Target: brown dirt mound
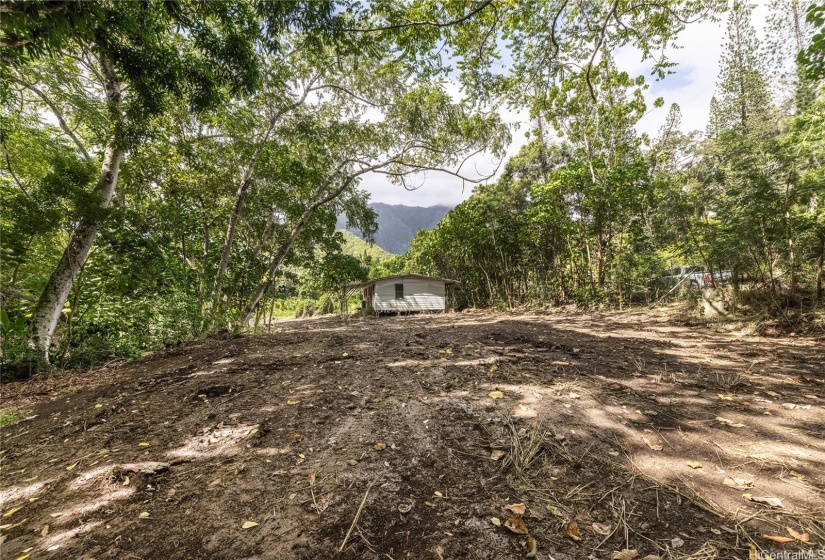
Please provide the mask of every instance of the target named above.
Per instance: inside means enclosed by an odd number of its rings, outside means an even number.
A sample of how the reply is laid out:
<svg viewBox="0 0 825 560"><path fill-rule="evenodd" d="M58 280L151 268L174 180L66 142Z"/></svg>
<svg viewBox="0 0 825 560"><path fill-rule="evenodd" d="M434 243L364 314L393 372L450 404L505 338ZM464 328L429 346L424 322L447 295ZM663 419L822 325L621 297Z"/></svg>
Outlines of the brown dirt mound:
<svg viewBox="0 0 825 560"><path fill-rule="evenodd" d="M321 319L280 322L272 334L190 344L126 366L4 386L4 405L31 410L31 418L2 430L2 554L4 558L227 558L520 558L535 544L538 558L608 558L625 549L666 558L746 558L752 545L765 553L818 550L825 546L825 472L825 346L822 339L765 340L678 326L657 315L540 316L475 313L360 320Z"/></svg>

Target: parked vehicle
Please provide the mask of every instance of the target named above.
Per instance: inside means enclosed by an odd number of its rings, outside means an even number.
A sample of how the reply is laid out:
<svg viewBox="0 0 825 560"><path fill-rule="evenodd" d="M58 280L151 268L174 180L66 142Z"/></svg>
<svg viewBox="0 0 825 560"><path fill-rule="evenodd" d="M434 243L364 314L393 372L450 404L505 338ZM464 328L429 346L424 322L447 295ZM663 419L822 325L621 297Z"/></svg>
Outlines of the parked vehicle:
<svg viewBox="0 0 825 560"><path fill-rule="evenodd" d="M715 271L711 274L704 266L698 265L688 265L669 269L660 276L652 279L654 284L659 288L670 289L680 285L693 292L697 292L704 288L714 287L723 285L729 281L732 275L731 271Z"/></svg>

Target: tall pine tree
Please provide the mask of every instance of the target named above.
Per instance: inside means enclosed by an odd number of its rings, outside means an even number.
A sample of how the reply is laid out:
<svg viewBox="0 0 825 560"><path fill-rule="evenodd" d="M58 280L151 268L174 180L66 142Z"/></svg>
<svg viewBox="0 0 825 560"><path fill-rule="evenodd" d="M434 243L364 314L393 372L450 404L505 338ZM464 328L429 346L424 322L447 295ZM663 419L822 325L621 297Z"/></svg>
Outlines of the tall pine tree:
<svg viewBox="0 0 825 560"><path fill-rule="evenodd" d="M751 22L751 8L746 4L737 0L734 5L729 17L727 29L727 39L720 63L720 74L717 86L720 112L720 123L725 130L736 128L745 133L754 131L767 121L770 113L771 97L765 78L765 62L755 30Z"/></svg>

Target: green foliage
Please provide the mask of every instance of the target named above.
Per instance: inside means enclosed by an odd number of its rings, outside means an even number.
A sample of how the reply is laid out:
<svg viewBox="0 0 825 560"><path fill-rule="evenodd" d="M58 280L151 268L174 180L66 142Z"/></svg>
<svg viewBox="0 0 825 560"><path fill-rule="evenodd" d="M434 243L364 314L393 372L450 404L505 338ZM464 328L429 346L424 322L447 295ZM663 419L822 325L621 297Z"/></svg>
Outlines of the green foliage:
<svg viewBox="0 0 825 560"><path fill-rule="evenodd" d="M30 411L11 407L0 408L0 427L4 427L13 425L27 417Z"/></svg>
<svg viewBox="0 0 825 560"><path fill-rule="evenodd" d="M812 2L807 11L806 18L807 23L814 31L809 45L799 51L798 58L798 62L806 74L807 78L814 82L820 82L825 79L825 4Z"/></svg>
<svg viewBox="0 0 825 560"><path fill-rule="evenodd" d="M64 261L64 287L51 316L58 318L53 357L59 367L82 367L127 358L227 327L236 329L280 315L325 313L338 309L340 285L413 270L457 279L461 305L624 304L648 298L647 281L665 266L695 262L762 280L770 288L785 280L789 291L812 281L825 244L823 209L823 95L816 89L820 8L811 7L801 49L809 78L797 67L795 107L775 106L745 6L736 3L707 140L680 132L678 107L655 142L635 130L647 110L645 80L619 70L608 53L632 43L662 78L673 66L663 55L687 20L722 11L719 0L650 3L490 2L311 2L221 1L70 2L34 0L3 3L2 157L0 234L2 238L2 360L27 376L33 372L26 328ZM467 160L482 152L502 157L511 133L492 108L506 104L529 109L536 125L529 144L509 163L498 183L478 186L472 197L445 216L436 229L417 233L406 256L394 256L335 231L337 215L371 241L376 235L376 214L359 182L368 173L382 173L401 187L428 170L464 176ZM91 251L67 252L79 230L95 241ZM104 153L125 155L121 167L103 168ZM445 80L456 76L463 86L459 101L448 91ZM435 225L434 213L404 234ZM504 46L512 56L505 69L500 62Z"/></svg>
<svg viewBox="0 0 825 560"><path fill-rule="evenodd" d="M799 288L821 282L825 235L822 228L822 197L825 192L821 162L823 94L809 98L797 95L791 116L772 105L764 63L746 5L736 4L729 17L727 46L721 64L717 96L712 100L707 138L680 132L680 109L673 105L658 138L652 141L635 133L634 124L647 111L643 101L644 81L618 71L606 53L589 71L589 76L577 74L535 92L533 141L511 160L498 184L476 188L472 197L451 211L433 231L419 233L405 259L409 270L455 278L462 283L456 288L460 305L505 307L566 303L624 305L657 297L649 280L668 267L700 262L710 271L732 270L735 286L748 279L762 283L774 302L793 301ZM551 145L545 139L545 123L551 124L562 141Z"/></svg>
<svg viewBox="0 0 825 560"><path fill-rule="evenodd" d="M337 230L342 234L344 241L341 248L342 253L356 258L362 263L369 266L375 264L388 260L396 256L385 250L377 244L373 243L368 243L347 230Z"/></svg>

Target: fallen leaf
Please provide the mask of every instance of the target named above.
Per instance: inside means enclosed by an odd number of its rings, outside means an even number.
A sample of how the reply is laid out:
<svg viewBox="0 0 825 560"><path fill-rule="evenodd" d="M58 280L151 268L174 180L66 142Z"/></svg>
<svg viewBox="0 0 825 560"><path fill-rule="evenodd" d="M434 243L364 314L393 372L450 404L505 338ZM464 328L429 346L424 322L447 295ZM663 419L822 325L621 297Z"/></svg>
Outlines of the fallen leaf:
<svg viewBox="0 0 825 560"><path fill-rule="evenodd" d="M147 447L151 445L147 442L141 442L137 445L140 447Z"/></svg>
<svg viewBox="0 0 825 560"><path fill-rule="evenodd" d="M504 526L512 532L518 534L528 534L528 529L523 520L521 516L512 516L505 522Z"/></svg>
<svg viewBox="0 0 825 560"><path fill-rule="evenodd" d="M488 394L488 396L494 399L496 399L503 398L504 394L500 391L493 391Z"/></svg>
<svg viewBox="0 0 825 560"><path fill-rule="evenodd" d="M408 513L410 512L412 508L412 504L399 504L398 509L400 513Z"/></svg>
<svg viewBox="0 0 825 560"><path fill-rule="evenodd" d="M348 465L353 466L358 464L357 460L351 459L347 461Z"/></svg>
<svg viewBox="0 0 825 560"><path fill-rule="evenodd" d="M581 540L581 538L578 524L574 521L569 523L565 527L565 534L577 542Z"/></svg>
<svg viewBox="0 0 825 560"><path fill-rule="evenodd" d="M439 498L443 498L443 494L439 491L435 491L434 494L434 496Z"/></svg>
<svg viewBox="0 0 825 560"><path fill-rule="evenodd" d="M778 397L781 395L773 391L767 390L762 392L772 397Z"/></svg>
<svg viewBox="0 0 825 560"><path fill-rule="evenodd" d="M523 545L527 558L535 558L537 555L537 545L536 540L532 537L528 537L526 541L525 541Z"/></svg>
<svg viewBox="0 0 825 560"><path fill-rule="evenodd" d="M386 443L381 442L374 444L374 449L377 450L384 450L386 447Z"/></svg>
<svg viewBox="0 0 825 560"><path fill-rule="evenodd" d="M304 437L302 434L294 434L292 440L293 438L293 443L300 443L302 440L303 442Z"/></svg>
<svg viewBox="0 0 825 560"><path fill-rule="evenodd" d="M734 396L729 394L718 394L718 396L721 400L730 401L734 400Z"/></svg>
<svg viewBox="0 0 825 560"><path fill-rule="evenodd" d="M517 434L519 438L525 437L527 434L527 429L525 428L520 428Z"/></svg>
<svg viewBox="0 0 825 560"><path fill-rule="evenodd" d="M671 540L671 548L676 549L680 548L685 545L684 544L684 540L678 537L676 537Z"/></svg>
<svg viewBox="0 0 825 560"><path fill-rule="evenodd" d="M80 462L76 462L71 465L67 467L66 468L67 471L70 471L74 469L79 463Z"/></svg>
<svg viewBox="0 0 825 560"><path fill-rule="evenodd" d="M749 493L743 494L743 499L750 501L767 505L771 507L780 508L784 507L780 499L775 497L756 497Z"/></svg>
<svg viewBox="0 0 825 560"><path fill-rule="evenodd" d="M501 521L500 519L496 517L492 517L490 520L493 525L497 527L500 527L501 525Z"/></svg>
<svg viewBox="0 0 825 560"><path fill-rule="evenodd" d="M563 511L559 508L550 502L548 500L547 506L546 506L548 511L549 511L554 515L561 518L565 516Z"/></svg>
<svg viewBox="0 0 825 560"><path fill-rule="evenodd" d="M696 461L689 461L686 463L690 468L695 469L697 469L702 468L702 464L700 462Z"/></svg>
<svg viewBox="0 0 825 560"><path fill-rule="evenodd" d="M497 461L503 458L506 454L505 450L495 449L491 452L490 458L494 461Z"/></svg>
<svg viewBox="0 0 825 560"><path fill-rule="evenodd" d="M744 489L752 487L754 481L749 479L741 478L736 478L726 477L723 482L724 485L733 488L740 489Z"/></svg>
<svg viewBox="0 0 825 560"><path fill-rule="evenodd" d="M248 529L260 525L256 522L252 521L247 521L243 523L242 528L243 529Z"/></svg>
<svg viewBox="0 0 825 560"><path fill-rule="evenodd" d="M17 507L15 507L10 509L5 512L4 513L2 517L8 517L12 515L23 507L21 506Z"/></svg>
<svg viewBox="0 0 825 560"><path fill-rule="evenodd" d="M576 399L580 398L580 395L574 392L570 392L567 396L571 399Z"/></svg>
<svg viewBox="0 0 825 560"><path fill-rule="evenodd" d="M811 405L801 405L793 403L784 403L781 405L785 408L790 409L795 409L799 408L800 409L807 410L811 409Z"/></svg>
<svg viewBox="0 0 825 560"><path fill-rule="evenodd" d="M314 486L316 481L316 475L315 471L312 471L309 476L309 480L310 486Z"/></svg>
<svg viewBox="0 0 825 560"><path fill-rule="evenodd" d="M598 534L603 536L607 536L611 534L612 528L609 524L594 523L593 522L592 526L593 531Z"/></svg>
<svg viewBox="0 0 825 560"><path fill-rule="evenodd" d="M733 422L735 421L722 417L716 417L716 420L721 423L730 427L736 428L740 428L745 427L745 425L741 423Z"/></svg>
<svg viewBox="0 0 825 560"><path fill-rule="evenodd" d="M139 514L139 518L142 519L148 519L150 516L149 512L144 511Z"/></svg>
<svg viewBox="0 0 825 560"><path fill-rule="evenodd" d="M287 405L294 405L298 404L298 401L294 400L287 400Z"/></svg>
<svg viewBox="0 0 825 560"><path fill-rule="evenodd" d="M650 554L640 559L643 560L661 560L660 556L654 554Z"/></svg>
<svg viewBox="0 0 825 560"><path fill-rule="evenodd" d="M614 551L611 557L611 560L634 560L638 555L638 551L635 549L625 549L621 551Z"/></svg>
<svg viewBox="0 0 825 560"><path fill-rule="evenodd" d="M15 559L16 560L27 560L31 555L31 553L27 553L20 556Z"/></svg>
<svg viewBox="0 0 825 560"><path fill-rule="evenodd" d="M642 436L642 439L645 444L652 450L657 451L662 451L664 447L660 444L651 442L644 436Z"/></svg>
<svg viewBox="0 0 825 560"><path fill-rule="evenodd" d="M44 526L40 533L41 537L45 537L48 535L49 531L49 525L44 525Z"/></svg>
<svg viewBox="0 0 825 560"><path fill-rule="evenodd" d="M28 518L24 518L16 523L2 526L2 528L7 529L12 529L19 526L24 525L28 520Z"/></svg>
<svg viewBox="0 0 825 560"><path fill-rule="evenodd" d="M786 527L787 532L794 538L799 541L803 543L809 543L810 539L810 535L807 533L799 533L790 527Z"/></svg>
<svg viewBox="0 0 825 560"><path fill-rule="evenodd" d="M509 504L505 506L505 509L511 511L514 515L523 516L526 511L526 507L524 503L519 503L517 504Z"/></svg>
<svg viewBox="0 0 825 560"><path fill-rule="evenodd" d="M128 476L124 476L123 478L122 485L124 486L128 486L130 482L130 477Z"/></svg>
<svg viewBox="0 0 825 560"><path fill-rule="evenodd" d="M793 542L794 538L790 537L773 535L762 534L762 538L768 540L779 543L783 543Z"/></svg>

